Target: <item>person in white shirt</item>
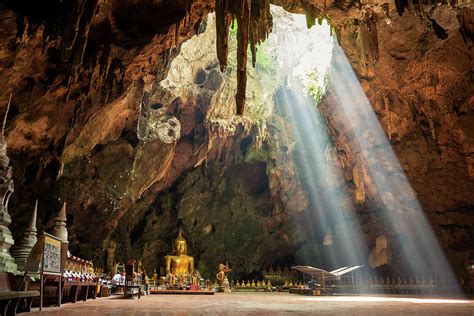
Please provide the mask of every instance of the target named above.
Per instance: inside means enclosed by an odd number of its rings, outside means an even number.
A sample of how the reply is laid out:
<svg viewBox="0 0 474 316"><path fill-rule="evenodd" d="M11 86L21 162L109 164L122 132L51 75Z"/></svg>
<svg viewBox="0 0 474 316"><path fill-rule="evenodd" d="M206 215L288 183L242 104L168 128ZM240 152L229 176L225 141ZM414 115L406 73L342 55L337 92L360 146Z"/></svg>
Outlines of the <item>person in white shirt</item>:
<svg viewBox="0 0 474 316"><path fill-rule="evenodd" d="M121 279L122 277L120 273L118 273L114 275L111 281L111 284L114 285L121 285Z"/></svg>

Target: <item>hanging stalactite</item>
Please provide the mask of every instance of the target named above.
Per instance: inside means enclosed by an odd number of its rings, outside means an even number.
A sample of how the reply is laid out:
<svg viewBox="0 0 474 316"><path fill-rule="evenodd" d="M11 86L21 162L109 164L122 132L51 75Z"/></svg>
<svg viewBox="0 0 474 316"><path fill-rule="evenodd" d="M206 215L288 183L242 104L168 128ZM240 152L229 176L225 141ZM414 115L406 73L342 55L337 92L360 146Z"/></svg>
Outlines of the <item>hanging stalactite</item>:
<svg viewBox="0 0 474 316"><path fill-rule="evenodd" d="M319 18L319 11L315 9L312 5L306 4L304 7L305 14L307 27L308 29L310 28L316 24L316 20ZM320 23L319 23L320 25L322 24Z"/></svg>
<svg viewBox="0 0 474 316"><path fill-rule="evenodd" d="M367 10L364 14L364 18L360 25L359 33L361 38L361 41L365 55L366 61L376 63L379 59L379 54L378 35L377 26L376 22L377 18L376 14L371 10Z"/></svg>
<svg viewBox="0 0 474 316"><path fill-rule="evenodd" d="M227 67L229 28L232 20L236 19L238 28L237 33L237 82L238 80L236 99L237 111L237 115L243 115L245 108L245 100L247 80L246 72L247 70L247 51L250 43L252 58L252 63L255 68L257 45L264 41L268 36L272 28L272 17L270 11L270 0L216 0L216 17L217 39L217 54L220 64L221 71L225 71Z"/></svg>
<svg viewBox="0 0 474 316"><path fill-rule="evenodd" d="M223 73L227 67L228 49L229 33L229 28L232 18L225 10L225 0L216 0L216 30L217 38L216 42L217 56L220 63L220 68Z"/></svg>

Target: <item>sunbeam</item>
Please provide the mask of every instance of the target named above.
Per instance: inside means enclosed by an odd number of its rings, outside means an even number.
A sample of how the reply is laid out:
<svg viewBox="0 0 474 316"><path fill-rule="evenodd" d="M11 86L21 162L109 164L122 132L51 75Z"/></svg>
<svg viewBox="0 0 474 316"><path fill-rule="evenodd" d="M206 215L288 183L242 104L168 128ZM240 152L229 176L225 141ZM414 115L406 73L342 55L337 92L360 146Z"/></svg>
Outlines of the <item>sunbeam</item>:
<svg viewBox="0 0 474 316"><path fill-rule="evenodd" d="M357 218L350 221L346 218L354 215L351 203L345 203L346 209L342 208L340 202L347 193L336 183L344 183L343 175L340 169L333 166L326 158L326 152L332 145L320 113L316 109L314 99L320 98L325 88L325 81L331 60L334 41L330 34L330 28L325 20L320 26L307 29L304 16L286 14L283 19L275 19L275 39L279 68L279 74L285 83L280 89L275 98L277 112L291 122L292 130L288 131L296 141L296 164L301 171L301 180L307 189L313 213L312 220L308 220L306 230L319 232L317 240L318 246L323 244L321 232L326 233L329 229L336 232L335 242L327 244L323 247L319 247L324 253L319 254L322 262L329 270L344 265L356 265L364 262L368 255L368 248L364 240ZM316 264L305 258L298 258L309 264Z"/></svg>
<svg viewBox="0 0 474 316"><path fill-rule="evenodd" d="M419 202L387 138L373 109L343 51L339 46L335 46L333 66L331 70L332 87L337 97L338 103L331 106L340 108L344 113L348 130L354 135L354 149L365 168L370 179L376 187L382 206L384 225L387 231L392 231L398 242L401 251L398 255L404 259L401 263L408 267L413 276L431 276L435 275L444 279L446 283L453 285L452 291L457 291L455 278L450 267Z"/></svg>
<svg viewBox="0 0 474 316"><path fill-rule="evenodd" d="M393 265L407 277L420 278L442 278L445 284L453 284L450 290L457 292L453 273L426 217L363 89L342 49L329 34L329 27L327 23L308 29L299 15L291 15L275 21L275 38L270 40L276 47L278 59L280 80L285 82L275 96L276 112L291 122L292 130L288 131L296 141L296 163L309 196L314 214L313 221L306 223L321 236L331 228L336 237L334 245L330 245L323 254L326 268L333 268L344 265L366 264L370 251L359 221L359 215L347 186L334 184L345 183L343 171L326 158L326 151L334 146L326 121L316 105L327 88L325 78L330 77L330 88L333 95L330 106L344 115L344 132L352 137L350 144L354 159L353 163L361 168L363 186L375 186L375 196L369 197L375 200L378 224L382 227L383 233L389 236L391 245L397 252Z"/></svg>

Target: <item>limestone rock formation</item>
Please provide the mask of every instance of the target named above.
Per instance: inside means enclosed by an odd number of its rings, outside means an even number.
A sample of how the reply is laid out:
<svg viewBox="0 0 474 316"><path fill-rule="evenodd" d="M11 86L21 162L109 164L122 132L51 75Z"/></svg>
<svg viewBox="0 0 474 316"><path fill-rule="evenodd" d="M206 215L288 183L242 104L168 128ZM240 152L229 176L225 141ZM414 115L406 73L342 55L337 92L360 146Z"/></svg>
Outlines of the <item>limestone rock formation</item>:
<svg viewBox="0 0 474 316"><path fill-rule="evenodd" d="M390 252L388 241L386 236L382 235L381 235L376 238L376 243L375 247L371 250L370 256L368 260L368 264L373 268L377 268L386 265L390 264L391 253Z"/></svg>

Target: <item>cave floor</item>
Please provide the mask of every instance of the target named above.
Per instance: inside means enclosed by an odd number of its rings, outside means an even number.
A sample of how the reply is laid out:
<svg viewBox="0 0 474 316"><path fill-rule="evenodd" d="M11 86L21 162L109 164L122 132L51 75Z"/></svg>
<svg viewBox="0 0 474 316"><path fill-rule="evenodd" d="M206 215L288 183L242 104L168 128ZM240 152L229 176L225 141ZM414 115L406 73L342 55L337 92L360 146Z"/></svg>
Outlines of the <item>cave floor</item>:
<svg viewBox="0 0 474 316"><path fill-rule="evenodd" d="M125 300L120 296L115 296L71 304L64 304L61 308L53 307L44 308L40 313L36 307L30 315L66 315L70 316L79 315L153 315L162 314L185 315L230 315L234 314L271 315L278 314L305 315L309 314L328 315L448 315L474 315L474 300L441 301L422 298L411 298L395 296L326 296L316 297L302 296L285 293L218 293L212 296L158 295L143 296L139 299L131 299Z"/></svg>

